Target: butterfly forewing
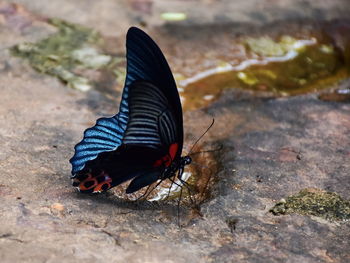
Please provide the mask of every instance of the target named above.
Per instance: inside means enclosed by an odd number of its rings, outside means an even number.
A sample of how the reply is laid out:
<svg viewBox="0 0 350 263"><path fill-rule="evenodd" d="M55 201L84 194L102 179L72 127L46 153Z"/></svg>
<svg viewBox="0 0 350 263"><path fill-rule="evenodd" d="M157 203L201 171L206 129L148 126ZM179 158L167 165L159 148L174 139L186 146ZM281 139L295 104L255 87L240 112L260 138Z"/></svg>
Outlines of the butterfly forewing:
<svg viewBox="0 0 350 263"><path fill-rule="evenodd" d="M147 147L157 148L161 151L167 150L171 144L178 141L178 132L176 128L176 124L173 112L166 97L164 95L161 90L151 83L144 81L140 81L132 85L130 90L129 105L129 121L123 139L123 144L132 144L143 145Z"/></svg>
<svg viewBox="0 0 350 263"><path fill-rule="evenodd" d="M163 95L167 98L168 104L171 108L176 126L177 136L179 147L179 152L176 157L180 157L183 145L183 123L181 103L176 84L168 64L163 54L155 42L144 32L137 28L133 27L129 29L127 36L127 57L128 63L126 83L140 80L144 80L152 84L160 90Z"/></svg>

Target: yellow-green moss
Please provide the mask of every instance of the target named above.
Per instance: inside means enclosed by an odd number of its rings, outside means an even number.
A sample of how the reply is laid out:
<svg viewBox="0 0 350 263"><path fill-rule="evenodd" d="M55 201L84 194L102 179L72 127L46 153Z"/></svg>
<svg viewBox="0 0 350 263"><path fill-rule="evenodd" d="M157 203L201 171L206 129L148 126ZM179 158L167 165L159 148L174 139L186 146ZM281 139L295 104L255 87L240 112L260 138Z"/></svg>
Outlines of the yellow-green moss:
<svg viewBox="0 0 350 263"><path fill-rule="evenodd" d="M333 221L346 221L350 220L350 201L342 199L338 194L330 192L323 191L319 189L304 189L296 194L283 199L279 202L270 210L273 214L278 215L296 213L304 215L311 215L321 217L328 220Z"/></svg>
<svg viewBox="0 0 350 263"><path fill-rule="evenodd" d="M288 52L295 49L294 45L298 40L290 36L284 35L286 36L282 36L278 42L275 41L269 37L265 36L266 37L252 38L250 37L245 40L246 47L252 52L262 56L282 56L286 54Z"/></svg>

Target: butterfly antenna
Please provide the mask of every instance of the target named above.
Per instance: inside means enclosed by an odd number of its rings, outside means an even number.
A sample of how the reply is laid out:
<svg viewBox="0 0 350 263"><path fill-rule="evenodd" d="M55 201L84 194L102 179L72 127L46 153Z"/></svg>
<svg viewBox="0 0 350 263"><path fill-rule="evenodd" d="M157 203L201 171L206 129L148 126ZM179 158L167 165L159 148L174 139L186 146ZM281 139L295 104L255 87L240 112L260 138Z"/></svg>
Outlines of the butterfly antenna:
<svg viewBox="0 0 350 263"><path fill-rule="evenodd" d="M196 145L202 138L210 129L214 124L215 120L214 117L212 121L212 122L208 128L206 130L196 141L191 148L188 154L189 156Z"/></svg>

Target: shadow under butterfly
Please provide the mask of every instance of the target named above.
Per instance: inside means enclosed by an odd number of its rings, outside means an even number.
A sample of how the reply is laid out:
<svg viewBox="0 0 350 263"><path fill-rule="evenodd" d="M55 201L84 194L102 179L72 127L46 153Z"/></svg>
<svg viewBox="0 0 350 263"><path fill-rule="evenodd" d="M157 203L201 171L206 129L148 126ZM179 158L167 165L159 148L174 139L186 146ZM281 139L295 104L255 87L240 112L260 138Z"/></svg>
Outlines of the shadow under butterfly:
<svg viewBox="0 0 350 263"><path fill-rule="evenodd" d="M73 186L77 187L80 192L87 193L99 193L130 180L126 193L131 194L147 186L169 179L174 183L173 179L178 178L182 183L186 184L182 179L185 166L191 163L191 156L181 156L183 145L183 121L181 104L175 81L165 57L154 41L143 31L132 26L126 36L127 60L127 73L119 113L112 117L98 119L95 125L85 131L83 140L75 146L75 155L71 158Z"/></svg>

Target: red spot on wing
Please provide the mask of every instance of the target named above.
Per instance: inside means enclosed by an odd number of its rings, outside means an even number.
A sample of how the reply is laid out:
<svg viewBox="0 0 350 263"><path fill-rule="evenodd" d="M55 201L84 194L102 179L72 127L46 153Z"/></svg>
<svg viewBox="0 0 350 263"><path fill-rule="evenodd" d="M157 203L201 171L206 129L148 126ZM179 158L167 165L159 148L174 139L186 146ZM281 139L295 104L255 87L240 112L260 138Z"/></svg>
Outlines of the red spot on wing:
<svg viewBox="0 0 350 263"><path fill-rule="evenodd" d="M178 144L176 143L174 143L170 145L169 150L169 152L172 162L174 159L178 149Z"/></svg>
<svg viewBox="0 0 350 263"><path fill-rule="evenodd" d="M176 143L172 143L169 148L169 152L166 155L159 159L154 162L153 167L158 167L162 165L165 165L166 167L170 166L174 159L176 155L178 148L178 144Z"/></svg>
<svg viewBox="0 0 350 263"><path fill-rule="evenodd" d="M111 184L109 184L113 181L112 180L110 177L106 177L105 179L106 180L100 183L101 184L96 185L93 191L94 192L102 192L108 190L110 187L111 189Z"/></svg>
<svg viewBox="0 0 350 263"><path fill-rule="evenodd" d="M94 178L88 178L86 179L81 182L80 181L79 187L78 185L79 190L83 191L90 190L90 189L95 187L98 184L96 179Z"/></svg>
<svg viewBox="0 0 350 263"><path fill-rule="evenodd" d="M162 165L163 161L163 159L159 159L158 161L157 159L153 165L153 167L158 167Z"/></svg>
<svg viewBox="0 0 350 263"><path fill-rule="evenodd" d="M105 191L111 188L111 184L112 180L106 173L102 172L98 175L99 176L94 177L89 173L88 175L87 173L87 178L82 181L80 181L78 187L80 191L85 191L93 189L93 193Z"/></svg>

